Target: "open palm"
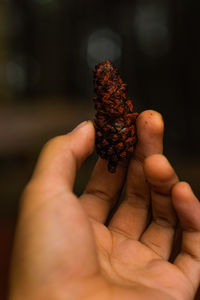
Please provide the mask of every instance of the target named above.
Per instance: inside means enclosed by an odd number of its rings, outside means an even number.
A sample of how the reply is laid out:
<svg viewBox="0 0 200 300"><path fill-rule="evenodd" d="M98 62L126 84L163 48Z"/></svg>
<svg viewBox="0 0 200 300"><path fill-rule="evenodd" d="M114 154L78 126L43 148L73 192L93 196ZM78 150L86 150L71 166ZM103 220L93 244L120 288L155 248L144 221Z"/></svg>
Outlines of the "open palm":
<svg viewBox="0 0 200 300"><path fill-rule="evenodd" d="M162 154L163 121L158 113L151 111L144 111L137 120L138 144L134 157L130 161L128 170L122 165L118 167L116 174L111 174L107 171L105 161L98 160L90 180L82 196L78 199L72 192L73 184L77 169L88 155L93 151L94 143L94 130L91 124L86 124L68 135L56 138L49 142L43 149L33 176L24 193L13 255L11 278L11 299L56 299L89 299L125 299L169 299L186 300L193 299L199 284L200 273L200 204L187 183L179 182L177 176L167 160ZM182 248L173 263L169 262L174 245L175 234L179 226L182 230ZM122 189L125 184L123 200L118 204ZM114 213L110 214L115 206Z"/></svg>

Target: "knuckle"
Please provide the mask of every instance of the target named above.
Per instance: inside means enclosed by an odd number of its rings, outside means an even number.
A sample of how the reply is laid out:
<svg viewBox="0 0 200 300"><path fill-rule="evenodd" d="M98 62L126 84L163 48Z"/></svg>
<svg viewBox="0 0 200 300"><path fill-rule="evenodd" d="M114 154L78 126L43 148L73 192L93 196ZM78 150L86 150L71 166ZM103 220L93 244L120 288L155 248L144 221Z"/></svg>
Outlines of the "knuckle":
<svg viewBox="0 0 200 300"><path fill-rule="evenodd" d="M21 197L22 200L27 198L34 193L35 193L35 192L37 189L38 184L36 183L35 182L35 181L31 179L25 186L22 192Z"/></svg>
<svg viewBox="0 0 200 300"><path fill-rule="evenodd" d="M175 228L177 224L177 220L174 218L169 218L166 216L157 216L159 217L154 217L153 220L156 224L162 227L169 228Z"/></svg>
<svg viewBox="0 0 200 300"><path fill-rule="evenodd" d="M106 190L102 190L97 188L90 188L92 187L88 188L87 189L84 194L88 195L88 194L92 195L96 197L102 201L109 204L113 202L113 199L112 198Z"/></svg>
<svg viewBox="0 0 200 300"><path fill-rule="evenodd" d="M21 196L19 202L20 206L23 206L24 204L30 196L31 195L33 194L34 189L33 184L31 179L25 186L22 191Z"/></svg>

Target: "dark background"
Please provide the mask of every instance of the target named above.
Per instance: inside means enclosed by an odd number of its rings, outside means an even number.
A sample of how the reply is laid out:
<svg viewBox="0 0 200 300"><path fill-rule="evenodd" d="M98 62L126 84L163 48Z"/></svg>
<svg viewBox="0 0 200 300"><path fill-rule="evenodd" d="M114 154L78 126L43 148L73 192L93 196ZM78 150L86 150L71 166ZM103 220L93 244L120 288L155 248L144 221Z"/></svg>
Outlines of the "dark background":
<svg viewBox="0 0 200 300"><path fill-rule="evenodd" d="M129 84L129 94L133 99L136 110L154 109L162 113L165 121L165 153L172 163L181 179L190 182L196 194L200 196L199 178L200 174L200 136L199 117L200 81L199 77L200 61L199 25L200 5L199 0L111 0L107 1L91 0L0 0L0 171L0 189L1 193L0 212L0 284L0 297L5 300L6 283L9 261L20 193L29 179L39 152L43 144L50 138L56 135L66 133L81 121L93 118L94 113L92 100L93 92L92 71L96 63L109 58L119 68L123 78ZM96 157L94 153L81 169L75 189L77 193L81 192L88 178Z"/></svg>

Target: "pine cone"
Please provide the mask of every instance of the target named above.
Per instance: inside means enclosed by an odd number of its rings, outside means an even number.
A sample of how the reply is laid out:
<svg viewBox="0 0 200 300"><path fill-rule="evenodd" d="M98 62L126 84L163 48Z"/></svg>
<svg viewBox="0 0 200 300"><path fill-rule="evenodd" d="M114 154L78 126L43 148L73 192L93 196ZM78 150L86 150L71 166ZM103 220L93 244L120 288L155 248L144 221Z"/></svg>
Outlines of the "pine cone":
<svg viewBox="0 0 200 300"><path fill-rule="evenodd" d="M120 74L110 61L107 61L97 64L94 71L94 84L96 96L93 98L97 112L95 116L94 123L96 131L96 150L98 155L103 159L108 160L108 169L111 173L115 173L118 162L129 158L130 154L134 152L135 146L137 141L135 121L139 113L133 112L133 107L131 99L127 97L127 84L123 83Z"/></svg>

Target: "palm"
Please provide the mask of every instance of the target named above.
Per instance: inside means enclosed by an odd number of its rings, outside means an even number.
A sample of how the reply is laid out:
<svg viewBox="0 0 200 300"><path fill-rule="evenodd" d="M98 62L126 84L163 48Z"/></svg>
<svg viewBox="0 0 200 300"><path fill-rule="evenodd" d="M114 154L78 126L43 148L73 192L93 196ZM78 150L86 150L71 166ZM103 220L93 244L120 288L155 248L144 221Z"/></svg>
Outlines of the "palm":
<svg viewBox="0 0 200 300"><path fill-rule="evenodd" d="M126 288L134 287L132 290L133 295L138 296L134 286L138 285L143 287L144 297L148 292L148 299L155 299L155 290L157 290L156 295L160 295L160 299L189 299L190 293L192 291L192 287L186 277L181 273L179 269L172 264L162 259L162 257L157 254L151 249L139 241L129 239L120 233L110 231L107 227L99 223L92 221L92 225L95 233L95 237L97 245L97 250L100 263L101 271L105 279L111 280L115 284L117 285L123 294L124 299L126 299ZM121 299L121 294L119 294L119 298L113 298L116 299ZM116 293L119 293L118 288Z"/></svg>

